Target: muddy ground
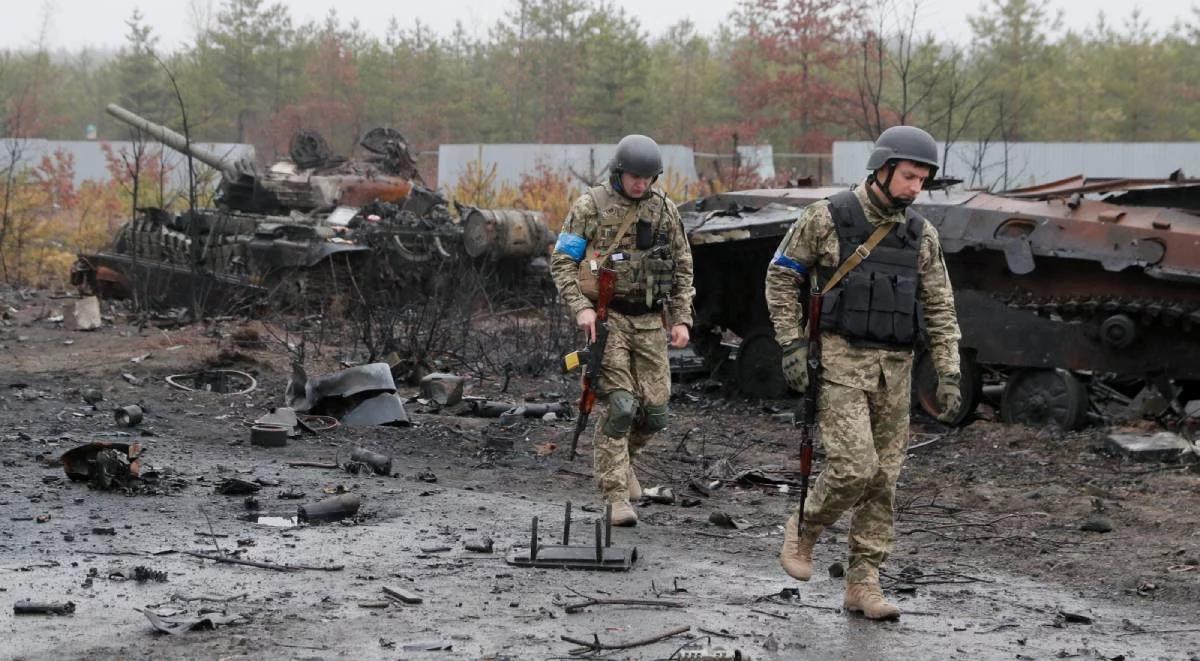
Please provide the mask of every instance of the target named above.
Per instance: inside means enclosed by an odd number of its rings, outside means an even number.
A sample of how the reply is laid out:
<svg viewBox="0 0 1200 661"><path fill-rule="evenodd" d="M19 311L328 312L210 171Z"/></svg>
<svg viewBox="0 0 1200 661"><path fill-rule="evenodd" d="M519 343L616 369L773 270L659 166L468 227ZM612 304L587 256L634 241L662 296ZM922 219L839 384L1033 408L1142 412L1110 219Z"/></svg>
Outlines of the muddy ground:
<svg viewBox="0 0 1200 661"><path fill-rule="evenodd" d="M237 348L228 337L238 323L167 330L131 327L119 313L98 332L72 332L48 320L64 303L43 295L5 300L8 317L0 332L0 657L16 659L460 658L515 659L573 658L563 636L615 645L690 626L688 633L645 646L603 653L606 658L668 659L690 640L738 650L751 658L960 659L995 658L1200 659L1200 528L1200 475L1181 465L1132 463L1099 452L1107 428L1075 434L1007 427L984 419L956 432L915 420L911 452L899 486L898 541L886 570L885 588L906 612L898 622L872 623L840 611L842 586L826 569L845 558L845 524L825 535L817 549L818 575L807 585L788 580L775 563L784 519L793 497L774 485L728 480L707 498L687 485L693 477L731 477L746 469L782 466L794 454L793 435L781 415L792 403L725 399L703 381L676 385L670 431L638 460L643 486L670 485L677 502L642 505L637 528L614 530L614 546L635 546L640 556L631 571L609 573L519 568L504 562L509 551L528 546L531 517L540 516L543 543L559 535L564 501L575 503L574 542L587 545L598 502L586 458L571 462L539 451L571 430L572 422L533 420L507 429L496 420L436 415L411 402L415 426L340 429L292 440L286 448L251 447L246 422L279 405L288 376L286 351L278 341ZM56 457L77 444L98 440L143 443L147 465L170 470L159 494L106 492L66 480ZM248 521L244 497L216 494L213 486L226 477L263 480L259 513L288 515L340 485L364 499L358 520L279 529ZM215 362L254 373L260 386L248 395L191 394L170 387L163 378ZM499 380L471 380L468 395L551 401L575 396L571 381L552 375L513 380L506 395ZM288 461L335 461L358 445L394 456L393 477L287 466ZM159 634L138 608L177 620L209 611L239 616L235 624L177 635ZM217 552L214 546L250 561L315 567L291 572L208 561L184 552ZM26 599L75 603L72 615L14 616L11 605ZM680 607L596 605L568 614L566 606L589 598L671 601ZM145 407L145 421L131 432L114 425L111 407L132 403ZM423 603L380 607L385 585L418 595ZM466 551L464 543L482 535L494 538L492 554ZM166 582L131 580L137 566L166 572ZM105 398L95 411L80 398L86 387L101 388ZM742 526L731 530L709 522L720 511ZM1112 525L1108 533L1080 529L1100 516ZM332 349L309 372L337 367ZM288 491L304 493L302 501L279 498Z"/></svg>

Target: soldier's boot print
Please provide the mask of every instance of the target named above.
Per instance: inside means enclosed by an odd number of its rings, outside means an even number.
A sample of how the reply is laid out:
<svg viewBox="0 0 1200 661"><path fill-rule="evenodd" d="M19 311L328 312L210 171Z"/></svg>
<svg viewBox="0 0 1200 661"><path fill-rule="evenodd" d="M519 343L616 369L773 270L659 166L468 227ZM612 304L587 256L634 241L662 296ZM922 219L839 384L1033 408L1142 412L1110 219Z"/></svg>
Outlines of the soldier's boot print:
<svg viewBox="0 0 1200 661"><path fill-rule="evenodd" d="M628 497L631 502L639 501L643 495L642 488L631 463L629 466L626 478L628 489Z"/></svg>
<svg viewBox="0 0 1200 661"><path fill-rule="evenodd" d="M613 526L626 527L636 526L638 522L638 516L628 500L620 499L621 500L611 501L611 522Z"/></svg>
<svg viewBox="0 0 1200 661"><path fill-rule="evenodd" d="M802 581L810 580L812 573L812 553L823 527L814 525L805 525L802 533L797 533L797 527L799 514L794 512L785 525L785 538L779 557L780 563L785 572L794 579Z"/></svg>
<svg viewBox="0 0 1200 661"><path fill-rule="evenodd" d="M864 581L848 583L844 600L844 608L851 612L860 612L867 618L873 620L887 620L898 619L901 613L900 609L886 599L877 580L871 579Z"/></svg>

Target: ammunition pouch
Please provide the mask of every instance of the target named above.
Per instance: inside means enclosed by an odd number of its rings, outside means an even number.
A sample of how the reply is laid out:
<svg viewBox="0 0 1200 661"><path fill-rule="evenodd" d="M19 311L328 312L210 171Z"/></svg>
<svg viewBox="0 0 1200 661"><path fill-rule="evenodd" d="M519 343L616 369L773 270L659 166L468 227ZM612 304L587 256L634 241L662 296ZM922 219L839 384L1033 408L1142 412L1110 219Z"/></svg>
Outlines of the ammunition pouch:
<svg viewBox="0 0 1200 661"><path fill-rule="evenodd" d="M912 348L919 334L919 322L917 293L919 280L918 270L919 246L925 220L910 210L906 221L886 236L855 269L851 271L823 298L821 329L842 335L854 346L882 348ZM830 197L830 209L838 236L840 256L842 262L859 247L875 229L866 218L861 205L854 193L847 191ZM828 281L834 269L821 269L822 280Z"/></svg>
<svg viewBox="0 0 1200 661"><path fill-rule="evenodd" d="M674 274L675 264L673 259L665 254L667 250L656 250L643 260L643 269L645 281L647 305L651 305L669 298L674 284Z"/></svg>

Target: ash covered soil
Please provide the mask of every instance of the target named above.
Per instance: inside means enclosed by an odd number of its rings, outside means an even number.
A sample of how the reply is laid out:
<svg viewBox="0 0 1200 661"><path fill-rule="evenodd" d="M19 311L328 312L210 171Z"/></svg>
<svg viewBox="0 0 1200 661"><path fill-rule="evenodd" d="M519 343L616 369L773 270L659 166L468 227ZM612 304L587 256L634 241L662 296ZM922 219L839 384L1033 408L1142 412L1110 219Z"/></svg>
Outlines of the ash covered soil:
<svg viewBox="0 0 1200 661"><path fill-rule="evenodd" d="M636 461L643 486L670 486L676 502L641 504L637 528L613 530L613 546L636 548L640 557L628 573L510 567L504 557L529 546L531 518L540 517L542 543L558 541L564 502L574 502L573 544L588 545L600 502L590 476L590 430L574 463L545 449L568 438L574 422L531 419L507 426L495 419L442 415L411 401L412 427L341 427L273 448L250 446L247 422L282 404L290 358L280 342L235 348L229 335L238 325L137 329L119 315L94 333L73 332L47 320L64 302L40 296L5 301L0 347L0 658L356 658L567 658L579 647L562 636L616 646L689 626L687 633L642 646L601 653L607 658L667 659L690 640L738 650L752 658L961 659L991 658L1186 659L1200 656L1200 531L1200 476L1185 466L1129 462L1100 452L1108 428L1075 434L1012 427L982 420L954 432L914 418L912 448L899 486L896 549L885 568L884 589L905 611L899 622L873 623L841 611L842 583L827 570L845 560L846 522L826 533L816 550L817 577L806 585L787 579L776 563L783 521L795 498L771 481L790 481L795 439L783 415L793 404L725 398L702 382L675 384L670 429ZM155 488L133 495L68 481L58 459L67 449L93 441L140 442L146 464L165 473ZM340 487L363 498L358 518L329 524L281 528L255 523L257 514L293 516L298 505L319 500ZM505 400L559 401L578 395L573 378L514 378L501 394L501 379L469 380L466 394ZM164 377L213 365L243 370L258 378L258 389L246 395L191 393L170 387ZM290 461L341 462L357 446L393 456L391 477L287 465ZM171 635L157 632L139 608L176 621L208 614L238 618L218 628ZM256 512L247 511L245 497L217 494L214 486L229 477L262 483ZM75 604L70 615L13 615L13 604L26 600ZM245 561L313 567L293 572L217 562L187 554L219 552ZM142 425L128 430L113 423L112 407L139 403L146 411ZM602 604L567 609L589 599L667 601L679 606ZM422 603L403 604L385 599L385 586L416 595ZM325 358L309 362L310 375L338 369L328 346ZM487 536L495 542L492 553L469 552L464 545ZM94 410L81 399L86 388L100 388L105 398ZM137 566L166 574L166 580L133 580ZM690 485L693 480L722 483L706 496ZM711 523L713 513L725 513L736 529ZM418 388L400 385L400 394L415 398Z"/></svg>

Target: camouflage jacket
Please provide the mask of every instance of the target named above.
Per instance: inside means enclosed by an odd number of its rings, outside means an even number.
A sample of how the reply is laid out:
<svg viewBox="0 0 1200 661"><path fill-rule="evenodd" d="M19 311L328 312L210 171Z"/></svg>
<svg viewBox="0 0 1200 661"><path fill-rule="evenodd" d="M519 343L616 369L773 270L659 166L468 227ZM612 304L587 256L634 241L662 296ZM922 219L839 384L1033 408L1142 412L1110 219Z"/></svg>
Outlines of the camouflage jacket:
<svg viewBox="0 0 1200 661"><path fill-rule="evenodd" d="M799 289L810 271L816 266L837 267L839 259L838 236L826 200L808 205L786 234L766 272L766 297L777 340L781 346L802 338L801 305L798 298ZM920 280L918 296L924 315L926 336L934 366L939 375L959 374L958 343L961 337L956 315L952 289L936 229L926 220L919 248L918 269ZM873 392L877 389L882 376L885 383L900 383L911 368L912 352L908 350L878 349L852 346L845 338L833 333L824 333L822 342L824 379L847 386ZM854 190L871 225L904 222L904 212L884 212L871 202L864 183Z"/></svg>
<svg viewBox="0 0 1200 661"><path fill-rule="evenodd" d="M623 221L635 205L638 219L648 221L656 243L665 246L673 267L669 277L669 293L664 297L668 325L693 324L692 301L694 297L692 254L677 207L657 188L646 200L634 202L615 192L609 183L581 195L573 204L565 220L551 259L551 273L559 293L574 315L594 305L582 293L577 282L579 262L584 259L596 259L609 248ZM611 264L617 271L617 296L619 300L644 301L649 251L636 248L636 222L624 235L613 251L620 258ZM634 327L644 329L661 326L660 314L656 312L628 317Z"/></svg>

